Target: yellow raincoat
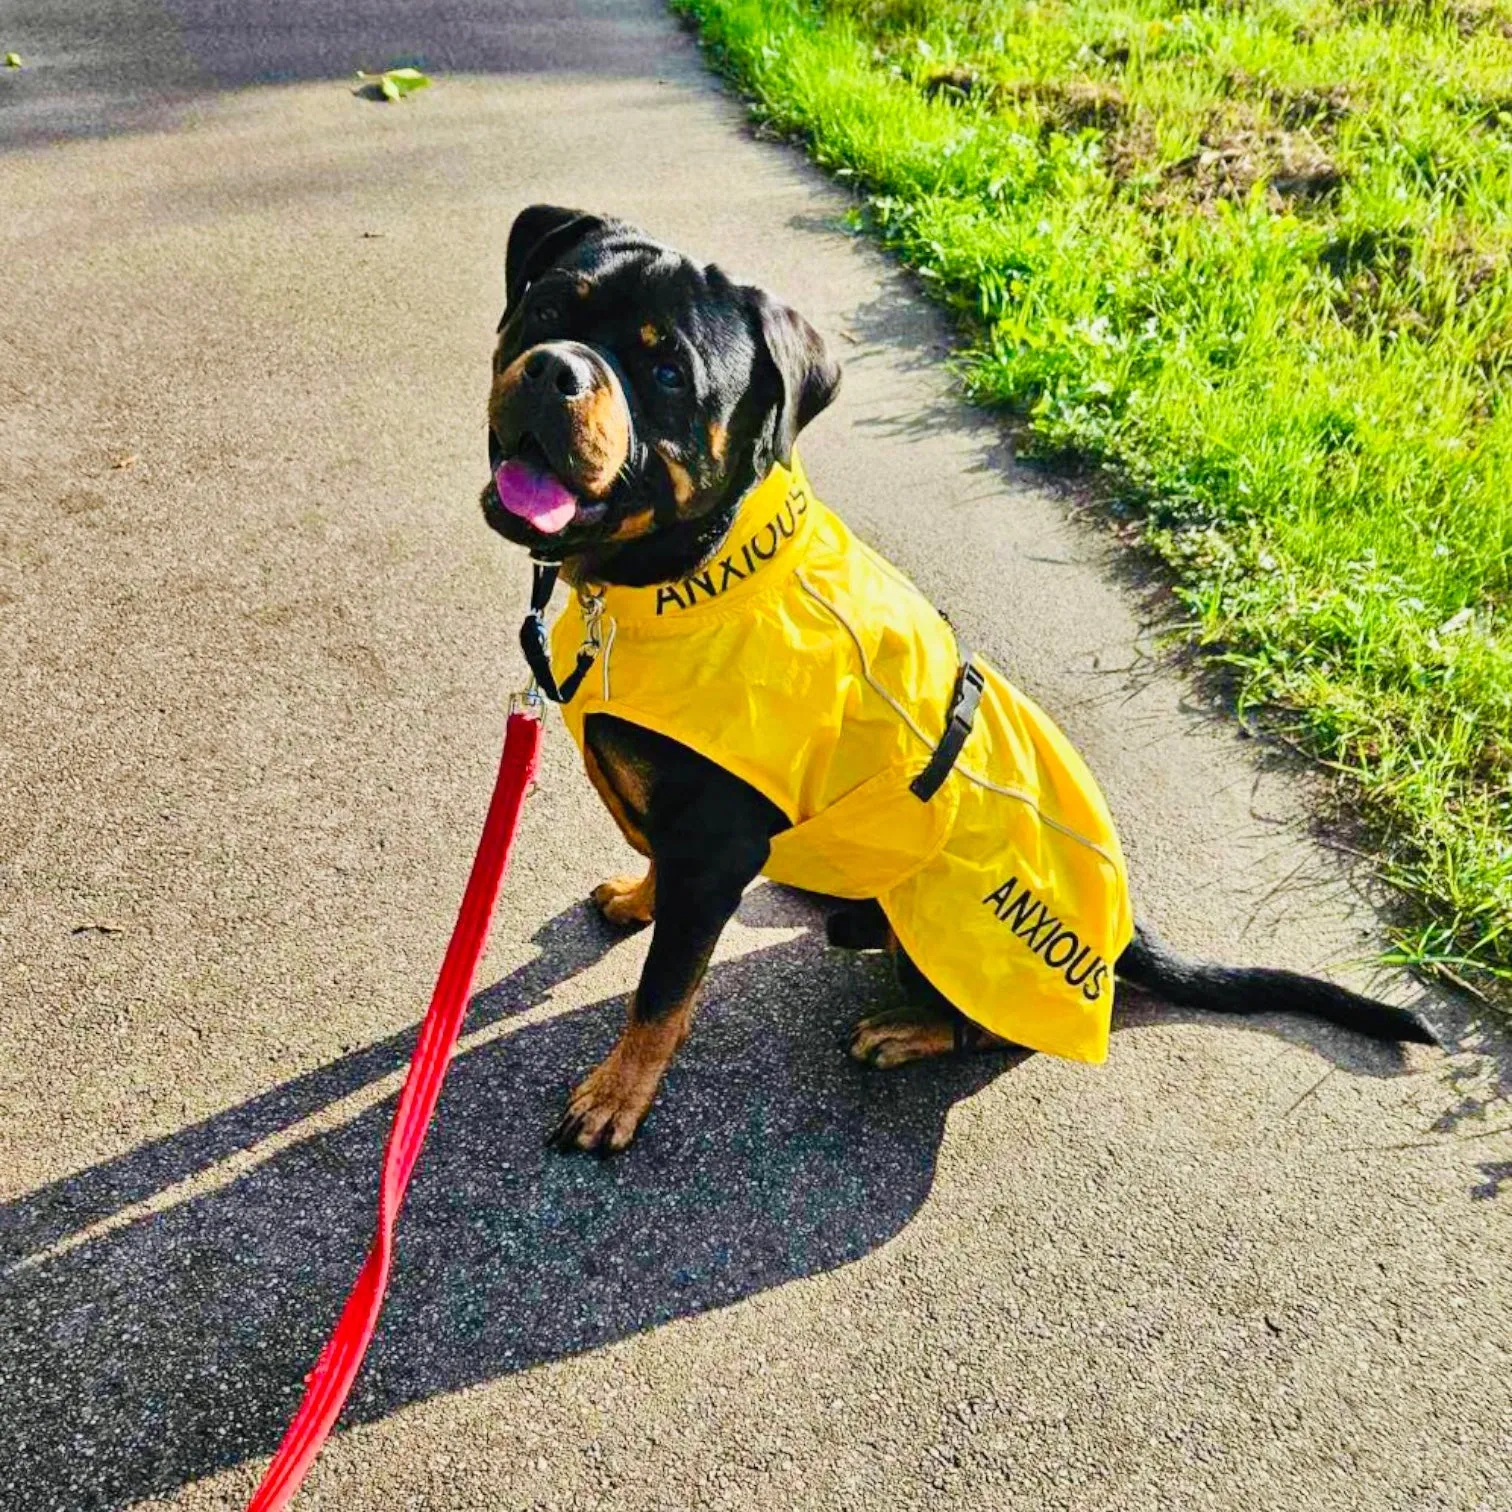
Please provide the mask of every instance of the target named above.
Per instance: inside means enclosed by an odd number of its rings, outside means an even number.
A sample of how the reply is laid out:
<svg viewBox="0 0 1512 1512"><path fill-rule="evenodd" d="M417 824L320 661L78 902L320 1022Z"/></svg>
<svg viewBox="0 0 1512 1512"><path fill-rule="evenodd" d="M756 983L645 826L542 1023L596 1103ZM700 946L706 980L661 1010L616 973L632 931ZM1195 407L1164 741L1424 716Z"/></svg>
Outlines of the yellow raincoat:
<svg viewBox="0 0 1512 1512"><path fill-rule="evenodd" d="M986 684L970 736L943 786L926 802L908 789L941 740L960 658L951 627L905 577L856 538L812 493L796 457L791 471L778 467L744 499L720 555L684 581L643 588L608 587L603 593L599 660L563 713L580 748L586 716L605 712L676 739L750 783L781 809L793 826L774 838L765 874L780 882L832 896L878 899L904 949L934 986L969 1017L1011 1042L1091 1063L1106 1057L1113 997L1112 965L1132 935L1132 918L1124 862L1108 811L1088 769L1044 713L979 659ZM553 663L569 669L586 632L584 610L574 602L552 628Z"/></svg>

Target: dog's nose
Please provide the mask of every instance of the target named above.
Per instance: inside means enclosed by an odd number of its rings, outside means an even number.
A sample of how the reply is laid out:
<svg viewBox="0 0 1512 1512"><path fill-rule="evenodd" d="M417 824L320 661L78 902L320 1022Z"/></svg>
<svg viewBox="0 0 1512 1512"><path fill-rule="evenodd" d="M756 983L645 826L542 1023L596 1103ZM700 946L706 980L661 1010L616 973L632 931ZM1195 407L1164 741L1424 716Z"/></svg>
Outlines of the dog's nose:
<svg viewBox="0 0 1512 1512"><path fill-rule="evenodd" d="M587 362L572 351L559 348L538 348L527 360L524 371L526 379L539 391L553 390L564 398L571 398L588 390L593 384L593 375Z"/></svg>

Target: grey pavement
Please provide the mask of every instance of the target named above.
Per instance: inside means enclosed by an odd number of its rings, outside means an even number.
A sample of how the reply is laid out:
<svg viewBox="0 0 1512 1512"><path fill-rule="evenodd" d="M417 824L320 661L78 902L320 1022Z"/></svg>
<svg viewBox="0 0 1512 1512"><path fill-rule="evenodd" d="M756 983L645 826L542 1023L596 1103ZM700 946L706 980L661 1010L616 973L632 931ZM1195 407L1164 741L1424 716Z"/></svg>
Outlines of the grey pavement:
<svg viewBox="0 0 1512 1512"><path fill-rule="evenodd" d="M1512 1058L1465 1006L1366 967L1382 937L1368 888L1341 842L1310 833L1322 785L1239 731L1157 654L1164 603L1053 482L1013 463L1002 430L952 397L943 328L902 277L844 228L845 199L789 150L757 140L653 3L232 7L212 0L20 1L0 25L33 67L0 80L0 1508L238 1508L274 1445L366 1245L384 1129L472 852L496 757L525 571L480 523L484 399L509 221L535 198L613 210L784 293L832 337L849 369L841 400L812 430L805 456L820 493L947 607L965 635L1057 714L1098 772L1122 825L1140 906L1181 946L1328 972L1422 1007L1456 1038L1456 1053L1398 1052L1293 1019L1227 1023L1132 1000L1102 1069L1026 1056L863 1074L840 1053L844 1027L891 991L876 964L826 952L813 901L758 885L716 957L693 1035L632 1153L605 1165L542 1150L565 1089L611 1042L646 939L613 940L582 900L627 857L556 727L499 911L477 1002L403 1221L394 1285L366 1373L298 1505L310 1509L1342 1509L1508 1512L1512 1426ZM355 97L348 71L414 58L443 76L402 108Z"/></svg>

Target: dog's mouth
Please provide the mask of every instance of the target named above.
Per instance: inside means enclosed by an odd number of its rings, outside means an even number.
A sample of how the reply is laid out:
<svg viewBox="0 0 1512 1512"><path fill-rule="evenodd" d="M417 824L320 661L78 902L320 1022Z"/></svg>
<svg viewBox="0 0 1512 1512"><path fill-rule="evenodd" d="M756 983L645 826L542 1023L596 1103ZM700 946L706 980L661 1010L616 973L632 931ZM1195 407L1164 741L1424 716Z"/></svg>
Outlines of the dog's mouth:
<svg viewBox="0 0 1512 1512"><path fill-rule="evenodd" d="M585 498L560 476L540 442L527 432L506 455L493 436L489 435L493 491L499 507L513 521L527 527L527 538L558 538L572 531L597 525L608 511L606 503Z"/></svg>
<svg viewBox="0 0 1512 1512"><path fill-rule="evenodd" d="M501 507L543 535L558 535L575 521L579 506L579 498L551 469L543 448L533 437L526 436L513 456L500 462L494 470L494 483Z"/></svg>

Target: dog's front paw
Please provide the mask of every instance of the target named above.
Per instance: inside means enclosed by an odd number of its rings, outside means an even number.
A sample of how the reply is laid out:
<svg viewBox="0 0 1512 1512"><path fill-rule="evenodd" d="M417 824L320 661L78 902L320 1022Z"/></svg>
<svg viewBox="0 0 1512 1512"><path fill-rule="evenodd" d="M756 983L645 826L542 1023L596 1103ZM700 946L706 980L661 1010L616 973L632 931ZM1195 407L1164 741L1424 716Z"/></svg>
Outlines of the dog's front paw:
<svg viewBox="0 0 1512 1512"><path fill-rule="evenodd" d="M592 891L591 900L607 921L619 927L636 928L650 924L654 918L654 866L641 878L626 875L614 878L601 884Z"/></svg>
<svg viewBox="0 0 1512 1512"><path fill-rule="evenodd" d="M570 1095L564 1115L548 1141L561 1151L579 1150L615 1153L627 1148L650 1107L661 1079L661 1067L649 1068L625 1053L622 1046L617 1046Z"/></svg>

